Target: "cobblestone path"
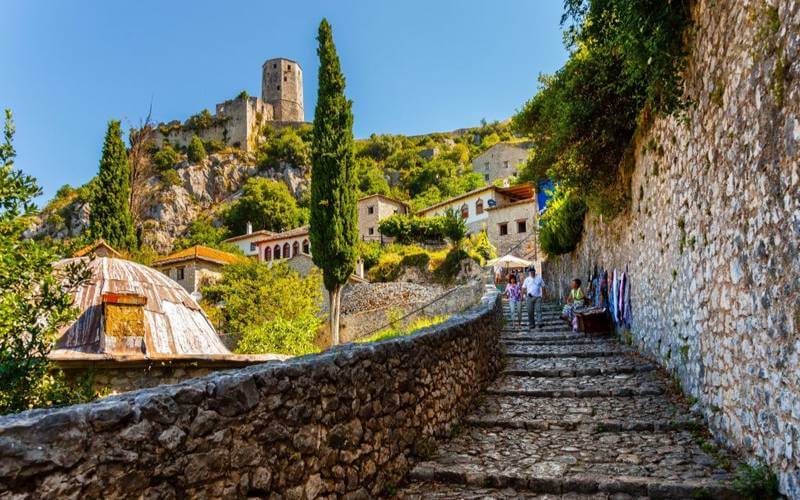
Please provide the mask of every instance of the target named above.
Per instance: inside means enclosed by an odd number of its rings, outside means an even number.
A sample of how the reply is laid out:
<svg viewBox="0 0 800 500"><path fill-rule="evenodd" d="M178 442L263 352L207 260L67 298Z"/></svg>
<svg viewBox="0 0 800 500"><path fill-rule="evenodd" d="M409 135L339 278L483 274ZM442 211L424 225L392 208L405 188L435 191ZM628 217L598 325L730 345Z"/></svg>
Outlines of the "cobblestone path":
<svg viewBox="0 0 800 500"><path fill-rule="evenodd" d="M528 334L526 322L521 329L506 327L501 338L506 348L506 366L500 377L489 387L450 439L442 441L430 457L418 462L409 475L409 481L398 497L411 499L432 498L620 499L645 498L740 498L732 486L734 458L713 445L699 418L691 413L677 395L669 390L669 380L651 363L637 355L635 351L609 337L593 337L573 333L557 318L560 311L551 305L544 306L544 327Z"/></svg>

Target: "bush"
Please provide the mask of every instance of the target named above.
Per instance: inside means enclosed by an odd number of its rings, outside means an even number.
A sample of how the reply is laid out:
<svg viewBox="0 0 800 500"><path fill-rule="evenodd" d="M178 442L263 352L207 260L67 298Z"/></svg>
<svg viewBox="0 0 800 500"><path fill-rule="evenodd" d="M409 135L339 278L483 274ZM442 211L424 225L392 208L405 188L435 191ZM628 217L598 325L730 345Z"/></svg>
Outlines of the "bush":
<svg viewBox="0 0 800 500"><path fill-rule="evenodd" d="M205 109L187 119L184 125L185 129L198 132L209 128L215 124L215 119L208 109Z"/></svg>
<svg viewBox="0 0 800 500"><path fill-rule="evenodd" d="M495 248L491 243L486 232L487 231L481 231L470 238L467 246L467 250L471 257L482 265L485 265L486 261L493 259L497 257Z"/></svg>
<svg viewBox="0 0 800 500"><path fill-rule="evenodd" d="M172 169L179 160L179 155L169 142L165 142L160 150L157 151L153 156L153 161L160 171L164 171L168 169Z"/></svg>
<svg viewBox="0 0 800 500"><path fill-rule="evenodd" d="M176 186L182 184L182 180L180 176L177 171L173 168L169 168L161 173L161 181L167 186Z"/></svg>
<svg viewBox="0 0 800 500"><path fill-rule="evenodd" d="M223 215L226 225L233 234L243 234L247 223L251 222L254 230L266 230L278 232L301 226L307 221L306 213L298 208L296 200L294 196L283 182L256 177L248 180L244 185L242 196L229 207Z"/></svg>
<svg viewBox="0 0 800 500"><path fill-rule="evenodd" d="M190 141L187 151L188 159L196 164L206 158L207 154L205 149L204 144L197 135L193 135Z"/></svg>
<svg viewBox="0 0 800 500"><path fill-rule="evenodd" d="M401 264L403 257L397 254L391 253L393 254L387 254L380 258L379 262L369 270L368 277L370 281L377 282L390 282L395 280L399 277L401 270Z"/></svg>
<svg viewBox="0 0 800 500"><path fill-rule="evenodd" d="M203 141L203 145L205 150L208 154L212 154L221 151L225 149L225 145L222 141L218 140L206 140L208 141Z"/></svg>
<svg viewBox="0 0 800 500"><path fill-rule="evenodd" d="M261 168L276 168L283 162L296 166L310 165L310 144L301 137L300 133L291 127L285 127L275 133L267 134L267 142L260 148L257 159L258 163Z"/></svg>
<svg viewBox="0 0 800 500"><path fill-rule="evenodd" d="M448 229L453 229L447 225L448 223L445 216L424 218L411 215L394 214L382 220L379 225L380 232L384 235L389 237L396 238L399 243L423 243L435 241L445 241L448 234Z"/></svg>
<svg viewBox="0 0 800 500"><path fill-rule="evenodd" d="M542 249L548 256L553 256L568 253L575 249L582 237L584 216L587 209L585 204L575 195L571 192L560 187L555 190L554 196L549 201L545 212L541 219L541 226L539 232L539 242Z"/></svg>
<svg viewBox="0 0 800 500"><path fill-rule="evenodd" d="M436 268L433 273L434 278L441 283L446 284L451 284L460 271L460 265L463 260L470 258L470 257L466 251L460 248L453 248L447 253L443 263Z"/></svg>
<svg viewBox="0 0 800 500"><path fill-rule="evenodd" d="M422 251L422 252L405 255L400 262L401 266L416 267L422 270L426 270L427 269L431 259L429 253Z"/></svg>
<svg viewBox="0 0 800 500"><path fill-rule="evenodd" d="M363 260L365 272L367 271L377 264L381 257L385 252L386 247L379 242L371 242L359 241L358 246L359 257Z"/></svg>

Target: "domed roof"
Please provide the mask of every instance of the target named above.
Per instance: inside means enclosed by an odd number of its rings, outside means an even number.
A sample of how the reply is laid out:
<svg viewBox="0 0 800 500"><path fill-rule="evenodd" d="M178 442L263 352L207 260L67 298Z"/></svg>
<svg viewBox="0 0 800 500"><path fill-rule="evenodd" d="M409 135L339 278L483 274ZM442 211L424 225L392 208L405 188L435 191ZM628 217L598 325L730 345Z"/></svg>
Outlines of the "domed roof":
<svg viewBox="0 0 800 500"><path fill-rule="evenodd" d="M56 345L57 350L113 354L115 342L108 342L105 336L103 294L138 295L144 304L144 331L137 349L145 355L229 354L207 317L194 299L177 283L155 269L120 258L98 257L92 258L81 257L62 260L55 264L57 269L77 261L85 261L91 273L91 278L72 293L75 306L80 310L80 316L73 322L61 329ZM127 342L138 337L125 337Z"/></svg>

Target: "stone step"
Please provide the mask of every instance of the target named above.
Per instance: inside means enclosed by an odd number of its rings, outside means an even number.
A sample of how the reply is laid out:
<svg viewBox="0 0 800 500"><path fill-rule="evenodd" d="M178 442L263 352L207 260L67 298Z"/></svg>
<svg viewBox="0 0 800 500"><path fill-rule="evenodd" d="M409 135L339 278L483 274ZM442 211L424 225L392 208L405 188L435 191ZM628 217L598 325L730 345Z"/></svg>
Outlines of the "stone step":
<svg viewBox="0 0 800 500"><path fill-rule="evenodd" d="M599 493L586 495L571 493L565 495L539 494L516 489L512 487L496 488L437 482L433 481L419 481L412 483L397 493L396 498L404 500L422 500L429 499L440 500L444 499L477 500L582 500L628 500L633 500L637 497L626 495L612 495Z"/></svg>
<svg viewBox="0 0 800 500"><path fill-rule="evenodd" d="M535 398L518 395L488 395L481 399L474 410L465 420L466 424L474 426L537 430L578 430L587 432L604 431L660 431L674 429L693 429L700 427L700 421L682 405L674 403L660 396L612 397L577 398L571 397L549 398Z"/></svg>
<svg viewBox="0 0 800 500"><path fill-rule="evenodd" d="M486 394L551 398L558 397L581 397L585 398L598 397L660 395L665 393L665 384L656 370L632 373L583 376L577 376L569 378L557 378L518 376L503 376L498 379L487 389Z"/></svg>
<svg viewBox="0 0 800 500"><path fill-rule="evenodd" d="M500 340L510 340L522 342L563 342L580 340L590 338L578 333L568 332L534 332L536 333L512 334L503 333Z"/></svg>
<svg viewBox="0 0 800 500"><path fill-rule="evenodd" d="M502 336L500 339L503 344L507 346L518 345L572 345L599 344L615 341L612 337L588 337L578 336L572 337L566 336L550 338L541 338L537 339Z"/></svg>
<svg viewBox="0 0 800 500"><path fill-rule="evenodd" d="M641 432L574 432L559 430L529 430L466 427L462 434L442 444L430 459L417 463L409 475L410 480L496 488L512 487L534 493L567 494L619 493L654 498L741 498L731 487L732 472L724 468L734 462L721 451L718 456L727 459L722 463L702 450L689 431Z"/></svg>
<svg viewBox="0 0 800 500"><path fill-rule="evenodd" d="M615 341L610 342L585 344L532 345L530 344L514 344L506 346L506 355L510 358L538 358L542 359L551 358L566 358L570 357L581 358L604 357L615 356L623 354L630 354L636 352L629 347L624 346Z"/></svg>
<svg viewBox="0 0 800 500"><path fill-rule="evenodd" d="M645 371L651 371L657 369L654 365L636 356L628 355L614 355L610 356L581 358L577 357L549 358L521 357L508 357L506 366L502 372L506 375L511 375L535 377L570 377L608 374L635 373Z"/></svg>

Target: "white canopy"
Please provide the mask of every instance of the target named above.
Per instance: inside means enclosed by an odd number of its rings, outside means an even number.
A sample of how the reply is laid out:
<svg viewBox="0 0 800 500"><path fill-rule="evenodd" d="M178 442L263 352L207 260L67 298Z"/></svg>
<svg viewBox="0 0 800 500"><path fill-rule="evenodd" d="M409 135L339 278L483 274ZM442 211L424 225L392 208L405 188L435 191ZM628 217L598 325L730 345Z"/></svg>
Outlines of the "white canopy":
<svg viewBox="0 0 800 500"><path fill-rule="evenodd" d="M495 267L518 268L526 268L532 266L533 262L509 254L502 257L496 258L491 260L487 262L487 264Z"/></svg>

